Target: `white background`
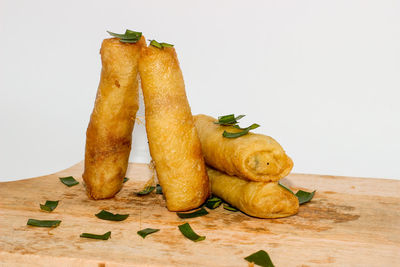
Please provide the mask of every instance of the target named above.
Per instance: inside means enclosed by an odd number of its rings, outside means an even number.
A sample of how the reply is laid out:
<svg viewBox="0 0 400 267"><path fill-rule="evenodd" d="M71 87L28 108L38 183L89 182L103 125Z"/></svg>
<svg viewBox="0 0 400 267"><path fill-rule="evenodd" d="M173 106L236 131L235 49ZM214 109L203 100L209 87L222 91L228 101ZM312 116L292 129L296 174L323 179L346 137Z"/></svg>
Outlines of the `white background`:
<svg viewBox="0 0 400 267"><path fill-rule="evenodd" d="M83 159L86 129L94 102L101 66L99 51L102 39L107 38L106 30L123 32L126 28L143 31L146 37L175 44L185 79L187 91L193 114L204 113L216 116L230 113L247 114L241 125L245 126L255 122L263 126L255 131L264 133L278 140L295 162L294 172L400 179L400 22L400 1L337 0L333 1L174 1L8 1L0 0L0 180L6 181L48 174L68 167ZM134 161L146 161L146 144L142 127L138 133L135 129Z"/></svg>

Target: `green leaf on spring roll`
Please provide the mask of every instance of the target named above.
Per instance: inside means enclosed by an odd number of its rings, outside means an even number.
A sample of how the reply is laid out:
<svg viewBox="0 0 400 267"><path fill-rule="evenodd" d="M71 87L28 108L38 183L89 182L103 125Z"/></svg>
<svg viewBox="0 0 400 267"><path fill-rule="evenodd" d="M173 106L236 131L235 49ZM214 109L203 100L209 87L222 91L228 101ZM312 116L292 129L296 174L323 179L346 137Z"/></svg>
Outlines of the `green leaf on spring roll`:
<svg viewBox="0 0 400 267"><path fill-rule="evenodd" d="M148 235L159 231L161 229L157 229L148 228L141 230L137 232L138 236L139 234L143 239Z"/></svg>
<svg viewBox="0 0 400 267"><path fill-rule="evenodd" d="M243 131L235 133L233 133L225 131L223 133L223 137L230 138L236 138L247 134L249 131L257 128L261 126L255 123L246 128L241 128L237 126L237 127L233 126Z"/></svg>
<svg viewBox="0 0 400 267"><path fill-rule="evenodd" d="M259 250L258 252L252 254L245 258L243 258L247 261L263 267L274 267L274 266L268 254L268 253L263 250Z"/></svg>
<svg viewBox="0 0 400 267"><path fill-rule="evenodd" d="M202 208L200 209L190 213L185 213L177 212L178 217L183 218L181 219L192 218L203 216L209 214L204 208Z"/></svg>
<svg viewBox="0 0 400 267"><path fill-rule="evenodd" d="M27 225L38 227L45 227L50 228L59 226L61 222L61 220L44 220L28 219Z"/></svg>
<svg viewBox="0 0 400 267"><path fill-rule="evenodd" d="M218 122L213 122L216 124L228 126L230 125L234 125L238 123L238 119L239 120L245 116L246 115L240 115L236 117L235 118L234 114L228 114L230 115L219 116L218 118Z"/></svg>
<svg viewBox="0 0 400 267"><path fill-rule="evenodd" d="M123 183L125 183L130 179L126 177L123 179Z"/></svg>
<svg viewBox="0 0 400 267"><path fill-rule="evenodd" d="M128 43L135 43L141 39L142 33L140 32L132 31L127 29L124 34L119 34L108 31L106 32L108 33L112 36L120 39L121 42Z"/></svg>
<svg viewBox="0 0 400 267"><path fill-rule="evenodd" d="M50 212L54 210L58 205L58 202L60 201L53 201L47 200L44 205L42 204L40 204L40 209L46 211Z"/></svg>
<svg viewBox="0 0 400 267"><path fill-rule="evenodd" d="M294 195L296 195L299 201L299 203L300 205L308 202L312 199L316 191L315 190L312 192L308 192L300 190Z"/></svg>
<svg viewBox="0 0 400 267"><path fill-rule="evenodd" d="M161 43L160 43L162 47L172 47L175 45L163 42Z"/></svg>
<svg viewBox="0 0 400 267"><path fill-rule="evenodd" d="M103 210L102 210L98 213L94 215L100 219L104 220L117 221L122 221L128 218L129 216L129 214L114 214L110 212Z"/></svg>
<svg viewBox="0 0 400 267"><path fill-rule="evenodd" d="M196 242L204 240L207 237L203 236L200 236L194 232L190 225L187 223L183 224L178 226L178 227L182 234L187 238L193 241L194 242Z"/></svg>
<svg viewBox="0 0 400 267"><path fill-rule="evenodd" d="M69 177L61 177L59 178L61 182L69 187L79 184L80 183L71 176L67 176Z"/></svg>
<svg viewBox="0 0 400 267"><path fill-rule="evenodd" d="M160 49L167 47L172 47L175 45L167 43L164 42L160 43L155 40L151 40L150 42L150 46L151 45Z"/></svg>
<svg viewBox="0 0 400 267"><path fill-rule="evenodd" d="M216 197L211 197L213 198L209 198L205 204L206 207L210 209L215 209L219 207L221 205L222 201L220 198Z"/></svg>
<svg viewBox="0 0 400 267"><path fill-rule="evenodd" d="M137 195L141 196L146 195L152 192L155 188L154 186L147 186L147 187L140 191L136 193Z"/></svg>
<svg viewBox="0 0 400 267"><path fill-rule="evenodd" d="M109 231L102 235L87 233L82 233L80 236L80 237L85 238L95 239L102 240L107 240L109 239L111 235L111 231Z"/></svg>
<svg viewBox="0 0 400 267"><path fill-rule="evenodd" d="M239 210L234 207L228 204L224 204L223 207L225 209L233 212L237 212Z"/></svg>

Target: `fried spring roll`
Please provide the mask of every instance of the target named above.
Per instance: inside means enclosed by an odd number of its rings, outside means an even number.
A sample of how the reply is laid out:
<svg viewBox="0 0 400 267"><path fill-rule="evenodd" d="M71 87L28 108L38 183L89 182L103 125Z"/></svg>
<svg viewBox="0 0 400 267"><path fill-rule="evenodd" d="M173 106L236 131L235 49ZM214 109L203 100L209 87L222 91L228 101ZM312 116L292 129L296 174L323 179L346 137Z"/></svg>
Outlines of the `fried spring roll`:
<svg viewBox="0 0 400 267"><path fill-rule="evenodd" d="M291 158L287 156L280 144L271 137L261 134L249 133L243 136L236 138L226 138L222 136L225 129L228 132L238 132L239 130L230 126L221 126L215 123L217 120L209 116L203 115L196 115L194 118L196 127L202 146L203 155L207 164L230 175L238 176L249 180L266 182L277 181L289 174L293 166Z"/></svg>
<svg viewBox="0 0 400 267"><path fill-rule="evenodd" d="M85 165L83 176L88 194L94 199L112 198L121 188L127 168L131 147L132 133L138 108L138 61L141 49L145 44L145 40L143 36L137 43L121 43L118 38L105 39L100 50L102 65L101 76L94 107L87 130L86 135Z"/></svg>
<svg viewBox="0 0 400 267"><path fill-rule="evenodd" d="M285 217L296 214L298 212L299 204L297 197L282 187L276 182L268 182L270 183L248 181L235 176L230 176L211 168L207 168L208 174L211 181L211 188L213 194L221 198L233 206L245 213L252 216L262 218L276 218Z"/></svg>
<svg viewBox="0 0 400 267"><path fill-rule="evenodd" d="M183 77L174 48L158 48L150 46L143 49L139 64L139 68L145 105L146 129L151 155L155 164L156 172L166 200L167 208L171 211L184 211L198 207L209 197L209 182L201 149L201 145L195 128L193 119L186 95Z"/></svg>

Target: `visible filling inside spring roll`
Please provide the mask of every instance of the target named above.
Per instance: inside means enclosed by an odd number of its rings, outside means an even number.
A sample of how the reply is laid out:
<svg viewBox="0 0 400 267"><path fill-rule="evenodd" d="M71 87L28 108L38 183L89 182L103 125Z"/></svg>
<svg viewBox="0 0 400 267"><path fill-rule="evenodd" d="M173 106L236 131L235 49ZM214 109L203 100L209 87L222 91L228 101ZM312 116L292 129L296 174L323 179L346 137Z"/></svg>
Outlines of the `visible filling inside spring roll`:
<svg viewBox="0 0 400 267"><path fill-rule="evenodd" d="M250 155L246 160L246 166L250 171L260 175L266 174L275 175L279 175L279 174L284 167L281 163L280 161L280 157L278 157L269 151L258 151Z"/></svg>
<svg viewBox="0 0 400 267"><path fill-rule="evenodd" d="M287 155L278 142L271 137L261 134L251 133L235 138L227 138L223 136L224 131L229 132L236 132L241 131L233 127L214 124L217 120L212 117L204 115L194 115L196 128L201 142L203 154L207 164L230 175L238 176L253 181L262 181L264 182L277 181L289 174L293 166L293 162Z"/></svg>

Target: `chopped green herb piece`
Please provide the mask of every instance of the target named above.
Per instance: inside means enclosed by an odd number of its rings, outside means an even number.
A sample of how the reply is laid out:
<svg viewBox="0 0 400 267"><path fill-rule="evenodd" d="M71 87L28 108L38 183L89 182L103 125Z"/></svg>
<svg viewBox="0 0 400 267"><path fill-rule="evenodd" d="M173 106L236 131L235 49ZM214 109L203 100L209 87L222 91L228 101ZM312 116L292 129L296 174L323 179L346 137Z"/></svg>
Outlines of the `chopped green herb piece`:
<svg viewBox="0 0 400 267"><path fill-rule="evenodd" d="M142 33L133 31L127 29L125 32L125 34L119 34L107 31L110 35L114 37L119 38L121 42L128 43L135 43L141 39Z"/></svg>
<svg viewBox="0 0 400 267"><path fill-rule="evenodd" d="M312 192L307 192L302 190L298 190L296 194L290 189L287 187L279 183L278 183L279 185L293 194L297 197L299 201L299 205L309 202L313 197L316 191L315 190Z"/></svg>
<svg viewBox="0 0 400 267"><path fill-rule="evenodd" d="M274 267L274 266L268 254L268 253L263 250L259 250L258 252L252 254L245 258L244 259L249 262L251 262L257 265L264 267Z"/></svg>
<svg viewBox="0 0 400 267"><path fill-rule="evenodd" d="M130 179L126 177L123 179L123 183L125 183Z"/></svg>
<svg viewBox="0 0 400 267"><path fill-rule="evenodd" d="M230 205L226 204L224 204L223 207L225 209L233 212L237 212L239 210L235 208Z"/></svg>
<svg viewBox="0 0 400 267"><path fill-rule="evenodd" d="M308 202L312 199L316 191L315 190L312 192L308 192L300 190L294 195L296 195L299 201L299 203L300 205Z"/></svg>
<svg viewBox="0 0 400 267"><path fill-rule="evenodd" d="M172 47L175 45L167 43L164 42L160 43L155 40L151 40L150 42L150 46L151 45L160 49L167 47Z"/></svg>
<svg viewBox="0 0 400 267"><path fill-rule="evenodd" d="M187 238L195 242L201 241L205 239L207 237L203 236L200 236L194 232L190 225L187 223L183 224L178 226L178 227L182 234Z"/></svg>
<svg viewBox="0 0 400 267"><path fill-rule="evenodd" d="M141 236L143 239L148 235L159 231L159 229L146 228L146 229L141 230L136 233Z"/></svg>
<svg viewBox="0 0 400 267"><path fill-rule="evenodd" d="M257 124L252 124L251 126L244 128L242 128L237 125L235 125L231 126L237 129L244 130L246 130L250 128L250 130L255 129L261 126Z"/></svg>
<svg viewBox="0 0 400 267"><path fill-rule="evenodd" d="M82 233L80 236L80 237L87 238L102 240L107 240L109 239L111 235L111 231L109 231L102 235L93 234L89 233Z"/></svg>
<svg viewBox="0 0 400 267"><path fill-rule="evenodd" d="M161 43L160 43L162 47L172 47L175 45L163 42Z"/></svg>
<svg viewBox="0 0 400 267"><path fill-rule="evenodd" d="M98 213L94 215L100 219L114 221L122 221L128 218L129 216L129 214L114 214L110 212L103 210Z"/></svg>
<svg viewBox="0 0 400 267"><path fill-rule="evenodd" d="M208 212L203 208L200 209L190 213L185 213L177 212L178 217L183 218L181 219L192 218L203 216L208 214Z"/></svg>
<svg viewBox="0 0 400 267"><path fill-rule="evenodd" d="M242 130L241 132L233 133L225 131L223 133L223 137L230 138L236 138L247 134L249 131L257 128L261 126L257 124L252 124L252 125L246 128L234 127Z"/></svg>
<svg viewBox="0 0 400 267"><path fill-rule="evenodd" d="M62 220L44 220L28 219L27 225L39 227L48 227L48 228L52 227L56 227L60 225L61 221Z"/></svg>
<svg viewBox="0 0 400 267"><path fill-rule="evenodd" d="M67 176L69 177L61 177L59 178L61 182L69 187L79 184L80 183L71 176Z"/></svg>
<svg viewBox="0 0 400 267"><path fill-rule="evenodd" d="M236 117L235 118L234 114L228 114L230 115L219 116L218 118L218 122L213 122L216 124L224 125L226 126L230 125L234 125L238 123L238 119L239 120L245 116L246 115L240 115Z"/></svg>
<svg viewBox="0 0 400 267"><path fill-rule="evenodd" d="M162 189L162 188L158 183L156 186L156 194L163 194Z"/></svg>
<svg viewBox="0 0 400 267"><path fill-rule="evenodd" d="M152 192L155 188L154 186L148 186L141 191L136 193L136 194L140 196L145 195L146 195Z"/></svg>
<svg viewBox="0 0 400 267"><path fill-rule="evenodd" d="M222 201L220 198L216 197L211 197L213 198L209 198L206 203L205 206L210 209L215 209L219 207L221 205Z"/></svg>
<svg viewBox="0 0 400 267"><path fill-rule="evenodd" d="M151 40L150 45L151 45L160 49L162 49L162 45L155 40Z"/></svg>
<svg viewBox="0 0 400 267"><path fill-rule="evenodd" d="M277 184L279 185L291 193L294 194L294 192L292 190L285 186L280 183Z"/></svg>
<svg viewBox="0 0 400 267"><path fill-rule="evenodd" d="M53 201L47 200L44 205L42 204L40 204L40 209L46 211L50 212L54 210L58 205L58 202L60 201Z"/></svg>

